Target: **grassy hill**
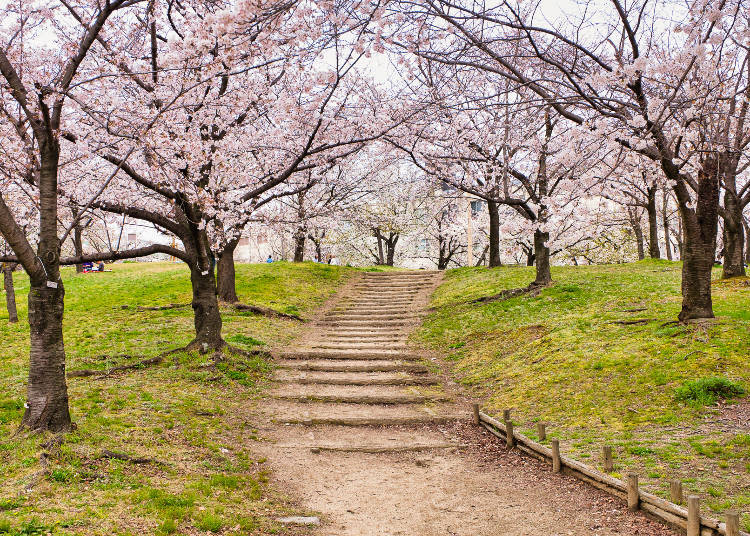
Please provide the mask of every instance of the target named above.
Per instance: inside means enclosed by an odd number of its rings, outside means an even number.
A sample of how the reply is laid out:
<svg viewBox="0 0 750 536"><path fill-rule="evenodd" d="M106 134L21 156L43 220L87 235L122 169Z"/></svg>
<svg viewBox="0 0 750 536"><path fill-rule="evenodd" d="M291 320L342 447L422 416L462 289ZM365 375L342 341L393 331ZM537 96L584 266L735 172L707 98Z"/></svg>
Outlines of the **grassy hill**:
<svg viewBox="0 0 750 536"><path fill-rule="evenodd" d="M471 300L528 284L533 278L533 268L503 267L496 269L467 268L450 271L431 302L435 309L418 336L426 344L445 353L457 379L484 401L489 412L499 414L503 408L514 408L514 420L524 433L534 437L534 421L547 421L550 436L559 438L565 452L590 464L599 465L601 444L613 445L617 472L637 471L647 489L668 497L669 478L682 478L687 491L699 493L716 512L732 507L747 511L750 501L750 402L737 394L750 388L750 279L714 281L715 321L682 326L674 322L680 309L680 264L666 261L645 261L627 265L553 268L554 285L537 294L480 304ZM742 400L739 405L728 405L724 397ZM743 523L750 529L748 516Z"/></svg>
<svg viewBox="0 0 750 536"><path fill-rule="evenodd" d="M23 413L28 362L28 324L26 320L27 277L17 272L16 277L20 323L9 326L4 308L0 309L0 463L0 535L84 534L89 535L194 534L212 532L227 534L267 534L284 533L272 520L279 514L295 511L268 486L264 461L253 454L253 443L257 438L252 408L261 396L271 365L262 357L243 359L229 357L217 367L208 356L176 354L161 365L106 377L70 378L69 387L72 415L77 427L58 447L49 435L14 435ZM186 344L193 336L193 319L190 307L157 311L139 311L136 307L190 303L189 273L181 263L112 264L113 273L77 274L70 268L62 273L66 289L65 336L68 370L103 369L134 362ZM237 266L238 295L243 302L306 316L353 273L353 269L310 263L295 265L284 263ZM245 350L284 343L304 328L298 321L261 317L227 308L223 313L225 339ZM121 455L155 460L144 464L117 458ZM42 452L51 453L46 463L39 458Z"/></svg>

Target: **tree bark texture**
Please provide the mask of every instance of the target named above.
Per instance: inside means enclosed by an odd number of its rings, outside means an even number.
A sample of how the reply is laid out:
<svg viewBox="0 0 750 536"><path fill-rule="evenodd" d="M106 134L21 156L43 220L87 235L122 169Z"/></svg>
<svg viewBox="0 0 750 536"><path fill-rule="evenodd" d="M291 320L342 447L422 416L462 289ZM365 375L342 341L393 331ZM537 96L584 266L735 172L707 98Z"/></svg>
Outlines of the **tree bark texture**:
<svg viewBox="0 0 750 536"><path fill-rule="evenodd" d="M637 209L629 207L628 210L629 219L633 230L636 241L638 260L642 260L645 258L644 239L641 224L640 214L639 214Z"/></svg>
<svg viewBox="0 0 750 536"><path fill-rule="evenodd" d="M670 228L668 211L669 205L669 199L666 190L663 192L662 205L662 218L665 240L665 250L666 256L669 261L673 260L672 253L671 243Z"/></svg>
<svg viewBox="0 0 750 536"><path fill-rule="evenodd" d="M3 268L4 287L6 294L6 305L9 317L9 323L18 323L18 318L13 277L13 273L16 265L12 263L4 263Z"/></svg>
<svg viewBox="0 0 750 536"><path fill-rule="evenodd" d="M209 351L221 349L225 344L221 335L222 323L217 296L216 281L212 271L202 272L195 267L191 267L191 279L193 294L192 306L194 313L194 322L196 335L194 341L189 345L204 353Z"/></svg>
<svg viewBox="0 0 750 536"><path fill-rule="evenodd" d="M500 234L499 230L500 224L499 218L498 205L496 202L488 200L487 204L489 216L489 268L502 266L500 256Z"/></svg>
<svg viewBox="0 0 750 536"><path fill-rule="evenodd" d="M236 292L236 275L234 259L234 253L238 244L238 240L233 240L227 244L222 252L217 264L217 280L218 296L220 300L230 303L235 303L239 301Z"/></svg>
<svg viewBox="0 0 750 536"><path fill-rule="evenodd" d="M550 284L552 280L550 265L550 250L546 243L549 241L549 233L537 229L534 234L534 242L536 273L536 277L533 284L539 286L545 286Z"/></svg>
<svg viewBox="0 0 750 536"><path fill-rule="evenodd" d="M724 253L722 277L727 278L742 276L746 273L744 265L744 249L746 237L742 219L742 207L735 193L725 189L724 198L724 231L723 235L724 241Z"/></svg>
<svg viewBox="0 0 750 536"><path fill-rule="evenodd" d="M690 208L686 186L681 181L674 185L678 197L682 219L683 232L682 309L678 317L680 321L713 317L711 290L711 277L715 254L718 223L719 177L719 162L716 156L708 156L699 170L695 204L695 209Z"/></svg>
<svg viewBox="0 0 750 536"><path fill-rule="evenodd" d="M658 214L656 200L657 187L655 184L648 188L648 200L646 208L647 210L649 226L649 256L654 259L660 258L660 254L658 228Z"/></svg>

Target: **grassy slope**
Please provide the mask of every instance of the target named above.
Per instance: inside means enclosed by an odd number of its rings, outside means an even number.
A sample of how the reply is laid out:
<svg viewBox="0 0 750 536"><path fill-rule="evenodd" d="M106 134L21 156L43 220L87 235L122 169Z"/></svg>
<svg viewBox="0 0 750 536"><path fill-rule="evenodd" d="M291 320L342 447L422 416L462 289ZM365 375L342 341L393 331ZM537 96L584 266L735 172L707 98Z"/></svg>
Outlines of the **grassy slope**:
<svg viewBox="0 0 750 536"><path fill-rule="evenodd" d="M485 406L495 413L506 407L517 408L514 414L524 433L534 437L533 421L546 420L551 437L559 437L566 452L596 466L601 444L612 444L617 452L616 471L636 470L647 488L667 497L669 478L683 478L687 489L706 497L709 507L719 511L731 506L747 511L750 502L750 431L713 425L713 409L684 404L676 400L673 391L685 381L722 374L750 388L750 286L747 279L714 283L714 309L719 321L708 327L664 324L675 319L680 307L680 264L663 261L645 261L631 265L553 268L554 285L535 297L526 296L482 305L467 304L470 299L525 285L534 278L532 268L508 267L492 270L467 268L450 271L432 301L436 308L418 336L431 346L445 352L453 362L456 377L486 401ZM614 320L650 319L643 325L618 325ZM746 515L744 525L750 530L750 520Z"/></svg>
<svg viewBox="0 0 750 536"><path fill-rule="evenodd" d="M180 354L162 366L103 379L70 379L69 384L72 414L77 427L50 461L49 470L30 494L19 494L40 469L39 455L48 436L13 436L22 415L28 356L28 325L26 321L26 295L29 283L24 274L16 274L20 324L8 326L5 308L0 309L0 339L4 345L0 360L0 535L63 534L197 534L217 531L223 534L268 534L284 531L270 520L273 516L291 510L268 486L263 461L253 456L253 441L257 439L251 407L261 396L270 365L261 358L231 361L217 370L206 356ZM66 288L65 338L69 369L104 368L130 361L119 354L148 357L189 342L193 333L191 309L137 312L134 307L190 302L189 272L180 264L114 264L114 273L79 275L68 269L62 274ZM352 273L350 269L310 263L301 264L238 265L238 293L242 301L306 315L322 302ZM224 310L224 336L241 348L285 343L303 328L299 323ZM139 465L99 457L104 449L157 459L165 465Z"/></svg>

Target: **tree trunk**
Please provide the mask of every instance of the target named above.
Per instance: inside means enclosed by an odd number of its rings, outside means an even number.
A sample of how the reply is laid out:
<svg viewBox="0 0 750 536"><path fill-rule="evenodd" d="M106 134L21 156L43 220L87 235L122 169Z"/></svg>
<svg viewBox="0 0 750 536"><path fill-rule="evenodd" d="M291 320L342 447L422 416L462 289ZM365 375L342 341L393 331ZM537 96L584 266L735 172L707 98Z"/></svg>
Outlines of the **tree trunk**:
<svg viewBox="0 0 750 536"><path fill-rule="evenodd" d="M82 230L80 225L75 225L73 232L73 239L75 254L77 256L83 256L82 234ZM84 270L83 264L76 264L76 272L81 274Z"/></svg>
<svg viewBox="0 0 750 536"><path fill-rule="evenodd" d="M300 227L295 234L294 238L295 244L293 262L303 262L304 258L304 254L306 239L306 233L304 229Z"/></svg>
<svg viewBox="0 0 750 536"><path fill-rule="evenodd" d="M61 282L56 289L32 283L28 297L28 315L30 327L30 362L27 401L27 408L23 417L22 426L31 430L49 430L54 432L67 431L72 427L68 404L68 394L65 375L65 354L63 340L62 326L64 307L64 289Z"/></svg>
<svg viewBox="0 0 750 536"><path fill-rule="evenodd" d="M746 248L745 255L745 264L750 265L750 226L743 218L743 224L745 232L745 250Z"/></svg>
<svg viewBox="0 0 750 536"><path fill-rule="evenodd" d="M234 253L238 244L238 240L233 240L226 245L219 258L217 265L217 281L218 295L219 299L228 303L235 303L239 301L236 292L236 278L234 258Z"/></svg>
<svg viewBox="0 0 750 536"><path fill-rule="evenodd" d="M476 267L482 266L484 264L489 248L489 246L485 246L482 253L476 263L475 266Z"/></svg>
<svg viewBox="0 0 750 536"><path fill-rule="evenodd" d="M552 280L550 265L550 251L547 245L549 238L549 233L537 229L534 234L534 242L536 273L536 277L533 284L539 286L545 286L550 284Z"/></svg>
<svg viewBox="0 0 750 536"><path fill-rule="evenodd" d="M522 246L522 250L523 249L526 256L526 264L529 268L530 267L535 265L535 257L534 248L532 247L528 247Z"/></svg>
<svg viewBox="0 0 750 536"><path fill-rule="evenodd" d="M396 246L399 239L399 235L391 233L388 240L386 242L386 254L387 258L386 263L389 266L394 266Z"/></svg>
<svg viewBox="0 0 750 536"><path fill-rule="evenodd" d="M745 271L743 254L744 254L745 235L742 218L742 208L735 194L725 189L724 200L724 206L725 210L724 219L724 253L722 277L727 278L736 277L745 275Z"/></svg>
<svg viewBox="0 0 750 536"><path fill-rule="evenodd" d="M662 219L664 231L665 241L665 250L666 256L669 261L673 260L672 255L670 229L668 213L668 195L666 190L664 190L662 200Z"/></svg>
<svg viewBox="0 0 750 536"><path fill-rule="evenodd" d="M7 263L3 265L4 285L6 296L6 304L10 323L17 323L18 321L16 302L13 277L13 272L16 265L12 263Z"/></svg>
<svg viewBox="0 0 750 536"><path fill-rule="evenodd" d="M684 241L683 250L682 291L683 300L679 320L684 321L692 319L713 318L711 290L711 278L716 246L716 238L718 223L719 181L718 169L719 163L716 157L710 155L703 163L698 175L698 182L694 209L690 209L690 198L685 185L682 181L676 182L674 187L677 195L682 219Z"/></svg>
<svg viewBox="0 0 750 536"><path fill-rule="evenodd" d="M221 335L222 323L217 296L216 280L212 271L202 272L194 266L198 263L191 263L191 279L193 294L192 307L194 311L194 320L196 336L189 346L204 353L209 351L221 349L225 344Z"/></svg>
<svg viewBox="0 0 750 536"><path fill-rule="evenodd" d="M375 236L377 240L378 254L378 265L385 265L385 260L383 246L383 238L379 230L375 230Z"/></svg>
<svg viewBox="0 0 750 536"><path fill-rule="evenodd" d="M499 230L500 224L499 220L498 205L496 202L487 200L487 204L489 215L489 268L502 266L500 258L500 234Z"/></svg>
<svg viewBox="0 0 750 536"><path fill-rule="evenodd" d="M656 202L656 195L657 189L656 184L648 188L648 199L647 208L649 227L649 256L654 259L660 258L659 240L658 231L658 214Z"/></svg>
<svg viewBox="0 0 750 536"><path fill-rule="evenodd" d="M41 166L39 176L39 239L36 257L43 270L28 271L30 276L30 287L28 297L28 316L30 328L30 359L26 409L21 426L30 430L69 431L71 426L65 370L65 354L63 338L64 289L60 276L59 265L60 244L58 234L57 197L59 150L58 141L51 137L39 139Z"/></svg>
<svg viewBox="0 0 750 536"><path fill-rule="evenodd" d="M638 210L630 207L628 209L629 218L635 237L637 246L638 260L644 260L645 257L644 240L643 234L641 226L640 214L638 214Z"/></svg>

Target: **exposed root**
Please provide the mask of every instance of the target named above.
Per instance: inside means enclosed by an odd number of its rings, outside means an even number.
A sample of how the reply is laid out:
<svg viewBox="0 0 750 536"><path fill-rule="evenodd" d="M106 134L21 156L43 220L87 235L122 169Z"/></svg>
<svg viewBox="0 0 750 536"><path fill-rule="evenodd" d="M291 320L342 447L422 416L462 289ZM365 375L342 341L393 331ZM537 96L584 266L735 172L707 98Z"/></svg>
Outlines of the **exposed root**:
<svg viewBox="0 0 750 536"><path fill-rule="evenodd" d="M113 373L132 370L143 369L153 365L161 364L167 356L181 352L188 351L188 347L183 347L164 352L154 357L145 359L135 363L113 367L109 369L105 370L85 369L69 371L66 376L70 378L79 377L87 377L96 376L100 377L112 375Z"/></svg>
<svg viewBox="0 0 750 536"><path fill-rule="evenodd" d="M130 463L137 464L145 464L166 465L165 463L158 460L153 459L149 458L133 457L123 453L108 450L104 450L98 457L100 459L113 459L122 461L126 461Z"/></svg>
<svg viewBox="0 0 750 536"><path fill-rule="evenodd" d="M228 304L237 310L242 311L247 311L264 316L274 318L282 318L289 319L301 322L305 321L300 315L284 313L268 308L240 303Z"/></svg>
<svg viewBox="0 0 750 536"><path fill-rule="evenodd" d="M152 306L148 307L144 306L137 306L136 310L140 312L145 311L159 311L173 309L178 309L190 307L191 305L190 303L186 304L173 304L175 303L163 306Z"/></svg>
<svg viewBox="0 0 750 536"><path fill-rule="evenodd" d="M264 349L248 350L243 349L227 344L226 349L232 354L241 356L246 357L269 356L270 355L269 351Z"/></svg>
<svg viewBox="0 0 750 536"><path fill-rule="evenodd" d="M647 310L647 308L645 307L637 307L639 308L624 309L623 312L630 312L628 313L637 312L642 312Z"/></svg>
<svg viewBox="0 0 750 536"><path fill-rule="evenodd" d="M656 319L647 318L643 318L645 319L623 320L613 321L612 324L625 325L625 326L630 325L634 325L645 324L651 321L652 321Z"/></svg>
<svg viewBox="0 0 750 536"><path fill-rule="evenodd" d="M495 295L478 298L470 302L473 303L486 303L505 300L527 294L534 296L538 295L541 290L546 285L540 285L532 283L526 287L510 289L506 289Z"/></svg>

